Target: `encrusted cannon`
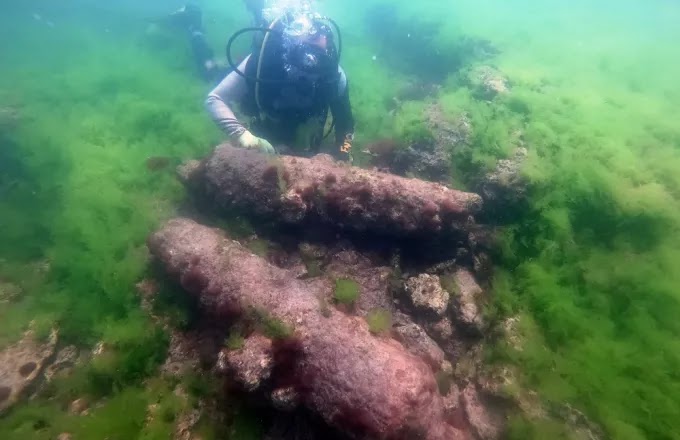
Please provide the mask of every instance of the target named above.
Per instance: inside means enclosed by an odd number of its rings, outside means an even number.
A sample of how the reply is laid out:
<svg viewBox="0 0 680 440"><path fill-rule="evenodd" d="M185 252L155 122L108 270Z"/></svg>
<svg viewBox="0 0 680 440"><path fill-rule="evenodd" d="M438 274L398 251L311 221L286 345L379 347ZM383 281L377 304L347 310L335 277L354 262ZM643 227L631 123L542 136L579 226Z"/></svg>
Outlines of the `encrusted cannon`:
<svg viewBox="0 0 680 440"><path fill-rule="evenodd" d="M300 403L319 415L328 423L358 438L453 440L466 436L449 423L432 368L393 339L373 335L364 319L321 304L320 299L328 296L333 287L332 281L324 277L300 280L290 271L273 266L221 232L185 219L174 219L150 237L148 244L152 253L184 288L198 299L204 313L231 321L247 318L252 310L290 329L290 333L281 339L273 339L272 389L295 393Z"/></svg>
<svg viewBox="0 0 680 440"><path fill-rule="evenodd" d="M225 144L220 146L205 160L184 166L179 172L190 186L220 207L227 210L242 209L259 216L266 216L294 224L326 224L348 230L377 233L398 237L413 236L430 236L441 234L466 232L474 214L481 208L481 199L478 195L451 189L443 185L350 166L335 161L328 155L318 155L312 158L302 158L285 156L269 157L256 152Z"/></svg>

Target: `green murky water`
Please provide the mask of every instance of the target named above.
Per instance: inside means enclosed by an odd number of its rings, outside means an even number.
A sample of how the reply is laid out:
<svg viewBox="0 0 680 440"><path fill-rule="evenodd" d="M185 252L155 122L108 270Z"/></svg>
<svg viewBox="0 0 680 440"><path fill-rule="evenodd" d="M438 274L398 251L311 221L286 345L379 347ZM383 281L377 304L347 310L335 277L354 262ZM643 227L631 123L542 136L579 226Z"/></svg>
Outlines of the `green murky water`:
<svg viewBox="0 0 680 440"><path fill-rule="evenodd" d="M619 439L668 439L680 437L680 270L680 16L680 3L669 0L633 1L500 0L342 1L323 0L318 6L337 20L345 38L342 64L350 80L358 149L377 139L415 140L426 135L424 112L435 103L451 119L466 114L473 132L469 145L451 151L455 185L472 188L476 179L524 145L528 153L523 168L529 202L497 212L488 221L501 227L503 238L487 314L493 321L519 315L522 350L500 344L489 352L489 361L517 366L522 388L537 391L549 409L567 402L601 425L609 437ZM168 438L178 406L167 383L153 378L168 342L141 311L134 285L149 271L144 238L163 220L172 216L186 194L171 170L183 160L203 156L223 138L201 106L211 86L196 74L185 35L148 24L180 5L175 2L82 1L6 1L0 14L0 280L20 286L24 294L0 306L0 347L16 341L30 324L43 331L58 323L64 342L92 348L99 340L117 348L116 354L79 370L72 379L58 382L46 396L19 406L0 420L1 439L50 439L65 431L83 439ZM251 21L241 2L203 1L207 34L220 57L228 36ZM512 438L573 438L557 421L529 421L519 415L511 421ZM479 92L479 66L489 66L506 76L508 92L491 97ZM67 414L67 402L84 393L106 399L85 421ZM236 416L225 434L232 438L259 438L246 418ZM149 403L161 404L169 413L153 424L144 423ZM402 94L414 83L435 93ZM152 157L166 157L167 167L146 166Z"/></svg>

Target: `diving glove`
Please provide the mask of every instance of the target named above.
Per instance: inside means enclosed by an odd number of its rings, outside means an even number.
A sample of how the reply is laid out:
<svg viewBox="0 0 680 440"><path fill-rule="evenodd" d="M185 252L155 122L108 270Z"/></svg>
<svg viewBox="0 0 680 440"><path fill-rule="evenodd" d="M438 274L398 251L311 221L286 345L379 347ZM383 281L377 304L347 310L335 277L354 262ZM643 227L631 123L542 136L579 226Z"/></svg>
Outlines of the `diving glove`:
<svg viewBox="0 0 680 440"><path fill-rule="evenodd" d="M244 133L239 136L238 141L239 145L244 148L251 149L255 149L267 154L273 155L277 154L270 142L262 138L254 136L251 132L246 130Z"/></svg>
<svg viewBox="0 0 680 440"><path fill-rule="evenodd" d="M354 162L353 161L352 152L352 143L354 139L354 134L347 134L344 139L342 144L340 147L340 157L350 163Z"/></svg>

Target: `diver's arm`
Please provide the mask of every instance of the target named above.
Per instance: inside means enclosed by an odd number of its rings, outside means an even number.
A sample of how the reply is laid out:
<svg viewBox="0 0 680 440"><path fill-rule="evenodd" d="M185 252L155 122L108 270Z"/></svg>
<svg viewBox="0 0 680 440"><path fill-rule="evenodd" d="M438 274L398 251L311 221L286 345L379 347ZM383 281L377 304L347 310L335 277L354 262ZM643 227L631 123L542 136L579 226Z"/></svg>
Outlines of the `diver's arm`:
<svg viewBox="0 0 680 440"><path fill-rule="evenodd" d="M348 139L352 140L354 131L354 120L349 95L349 85L344 70L340 69L340 81L338 95L330 104L330 108L335 124L335 133L337 145L342 146Z"/></svg>
<svg viewBox="0 0 680 440"><path fill-rule="evenodd" d="M247 131L241 122L236 117L231 107L232 103L242 98L247 91L247 84L245 78L234 72L230 72L222 81L208 96L205 102L205 107L213 120L219 127L224 132L232 138L237 139ZM250 55L237 67L241 72L245 71Z"/></svg>

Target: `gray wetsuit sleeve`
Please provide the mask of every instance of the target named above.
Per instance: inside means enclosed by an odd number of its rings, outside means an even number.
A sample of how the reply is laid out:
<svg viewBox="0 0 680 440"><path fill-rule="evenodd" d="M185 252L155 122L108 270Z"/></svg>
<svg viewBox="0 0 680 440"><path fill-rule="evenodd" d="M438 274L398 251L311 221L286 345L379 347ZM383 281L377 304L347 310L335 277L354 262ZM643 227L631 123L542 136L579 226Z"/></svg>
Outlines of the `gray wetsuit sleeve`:
<svg viewBox="0 0 680 440"><path fill-rule="evenodd" d="M235 72L231 72L209 94L205 102L205 107L213 120L223 132L233 138L237 138L247 130L243 125L236 117L232 109L233 103L241 99L247 93L247 84L245 79ZM238 68L241 72L245 71L250 55L240 65Z"/></svg>

